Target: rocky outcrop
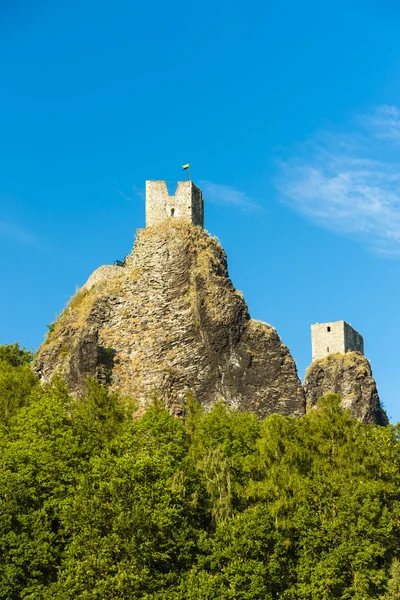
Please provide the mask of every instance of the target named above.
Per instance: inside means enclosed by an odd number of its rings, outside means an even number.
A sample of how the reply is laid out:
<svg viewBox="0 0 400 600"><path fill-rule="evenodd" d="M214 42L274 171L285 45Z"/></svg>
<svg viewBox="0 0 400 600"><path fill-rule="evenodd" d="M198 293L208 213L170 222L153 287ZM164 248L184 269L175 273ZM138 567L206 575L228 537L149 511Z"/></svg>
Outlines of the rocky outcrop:
<svg viewBox="0 0 400 600"><path fill-rule="evenodd" d="M133 397L143 406L155 392L163 398L172 414L180 414L187 391L191 389L204 407L220 399L241 410L251 410L262 416L275 412L285 415L302 415L305 411L304 393L292 357L273 328L265 323L251 320L242 294L233 287L228 275L226 256L219 243L200 227L170 219L162 224L148 228L139 233L132 254L126 259L124 267L101 268L93 274L52 326L47 339L38 352L35 367L43 380L48 381L57 372L62 373L73 392L81 391L89 374L112 388Z"/></svg>
<svg viewBox="0 0 400 600"><path fill-rule="evenodd" d="M345 354L332 354L322 359L314 361L307 370L304 385L307 406L307 410L315 408L320 397L331 393L342 395L342 407L350 410L352 415L364 423L376 423L385 426L388 422L386 413L381 407L376 384L372 374L369 361L359 352L349 352Z"/></svg>

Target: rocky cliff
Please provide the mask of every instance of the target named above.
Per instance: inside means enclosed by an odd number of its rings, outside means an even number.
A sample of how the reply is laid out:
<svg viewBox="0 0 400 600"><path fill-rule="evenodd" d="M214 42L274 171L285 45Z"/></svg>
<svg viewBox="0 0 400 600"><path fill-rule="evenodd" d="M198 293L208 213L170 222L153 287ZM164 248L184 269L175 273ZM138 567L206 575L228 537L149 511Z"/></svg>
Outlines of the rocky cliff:
<svg viewBox="0 0 400 600"><path fill-rule="evenodd" d="M143 406L154 393L159 393L172 413L180 414L186 391L191 389L204 407L220 399L241 410L251 410L262 416L275 412L285 415L302 415L305 411L304 393L290 352L281 342L277 333L271 326L251 319L243 295L233 287L228 275L226 255L217 241L199 227L170 219L140 232L124 267L104 266L95 271L52 326L45 342L38 351L35 367L43 380L48 381L57 372L62 373L72 390L78 392L84 387L87 376L92 376L110 387L134 398Z"/></svg>
<svg viewBox="0 0 400 600"><path fill-rule="evenodd" d="M340 394L342 398L342 406L350 410L352 415L365 423L373 422L382 425L386 425L388 421L385 411L381 407L375 381L372 375L369 361L359 352L349 352L345 354L332 354L322 359L314 361L306 372L304 387L307 405L307 410L311 409L316 406L319 397L331 393Z"/></svg>

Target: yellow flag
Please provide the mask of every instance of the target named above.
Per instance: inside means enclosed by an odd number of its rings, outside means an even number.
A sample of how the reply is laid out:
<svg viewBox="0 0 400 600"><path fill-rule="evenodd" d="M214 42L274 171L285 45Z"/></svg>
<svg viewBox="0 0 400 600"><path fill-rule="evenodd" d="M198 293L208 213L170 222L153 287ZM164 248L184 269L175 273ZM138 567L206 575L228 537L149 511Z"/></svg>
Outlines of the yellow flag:
<svg viewBox="0 0 400 600"><path fill-rule="evenodd" d="M190 166L190 164L188 163L182 166L183 171L184 170L187 170Z"/></svg>

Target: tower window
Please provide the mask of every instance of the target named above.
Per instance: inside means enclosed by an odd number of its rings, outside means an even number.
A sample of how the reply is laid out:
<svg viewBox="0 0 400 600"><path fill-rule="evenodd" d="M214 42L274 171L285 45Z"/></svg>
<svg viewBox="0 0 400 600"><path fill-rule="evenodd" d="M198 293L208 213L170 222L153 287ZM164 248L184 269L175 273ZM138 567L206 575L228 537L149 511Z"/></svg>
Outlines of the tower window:
<svg viewBox="0 0 400 600"><path fill-rule="evenodd" d="M175 208L171 208L171 217L173 217L175 213Z"/></svg>
<svg viewBox="0 0 400 600"><path fill-rule="evenodd" d="M331 327L329 326L327 326L327 332L330 332L331 331Z"/></svg>
<svg viewBox="0 0 400 600"><path fill-rule="evenodd" d="M327 351L329 354L329 347L327 347Z"/></svg>

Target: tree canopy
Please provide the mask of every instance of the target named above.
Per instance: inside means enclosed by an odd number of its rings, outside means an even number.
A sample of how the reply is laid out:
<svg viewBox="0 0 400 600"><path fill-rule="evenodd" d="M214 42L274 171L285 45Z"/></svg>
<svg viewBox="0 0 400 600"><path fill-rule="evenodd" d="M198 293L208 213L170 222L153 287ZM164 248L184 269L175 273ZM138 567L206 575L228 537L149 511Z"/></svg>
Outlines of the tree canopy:
<svg viewBox="0 0 400 600"><path fill-rule="evenodd" d="M58 377L50 385L40 385L30 366L31 357L14 344L0 349L0 599L73 599L92 600L122 599L271 600L392 599L400 597L400 451L399 426L362 425L339 407L340 398L332 395L321 399L318 408L299 419L272 415L261 421L252 414L232 411L218 403L207 413L188 395L185 418L174 418L163 408L162 399L155 400L142 416L134 418L131 403L89 380L86 395L74 399Z"/></svg>

